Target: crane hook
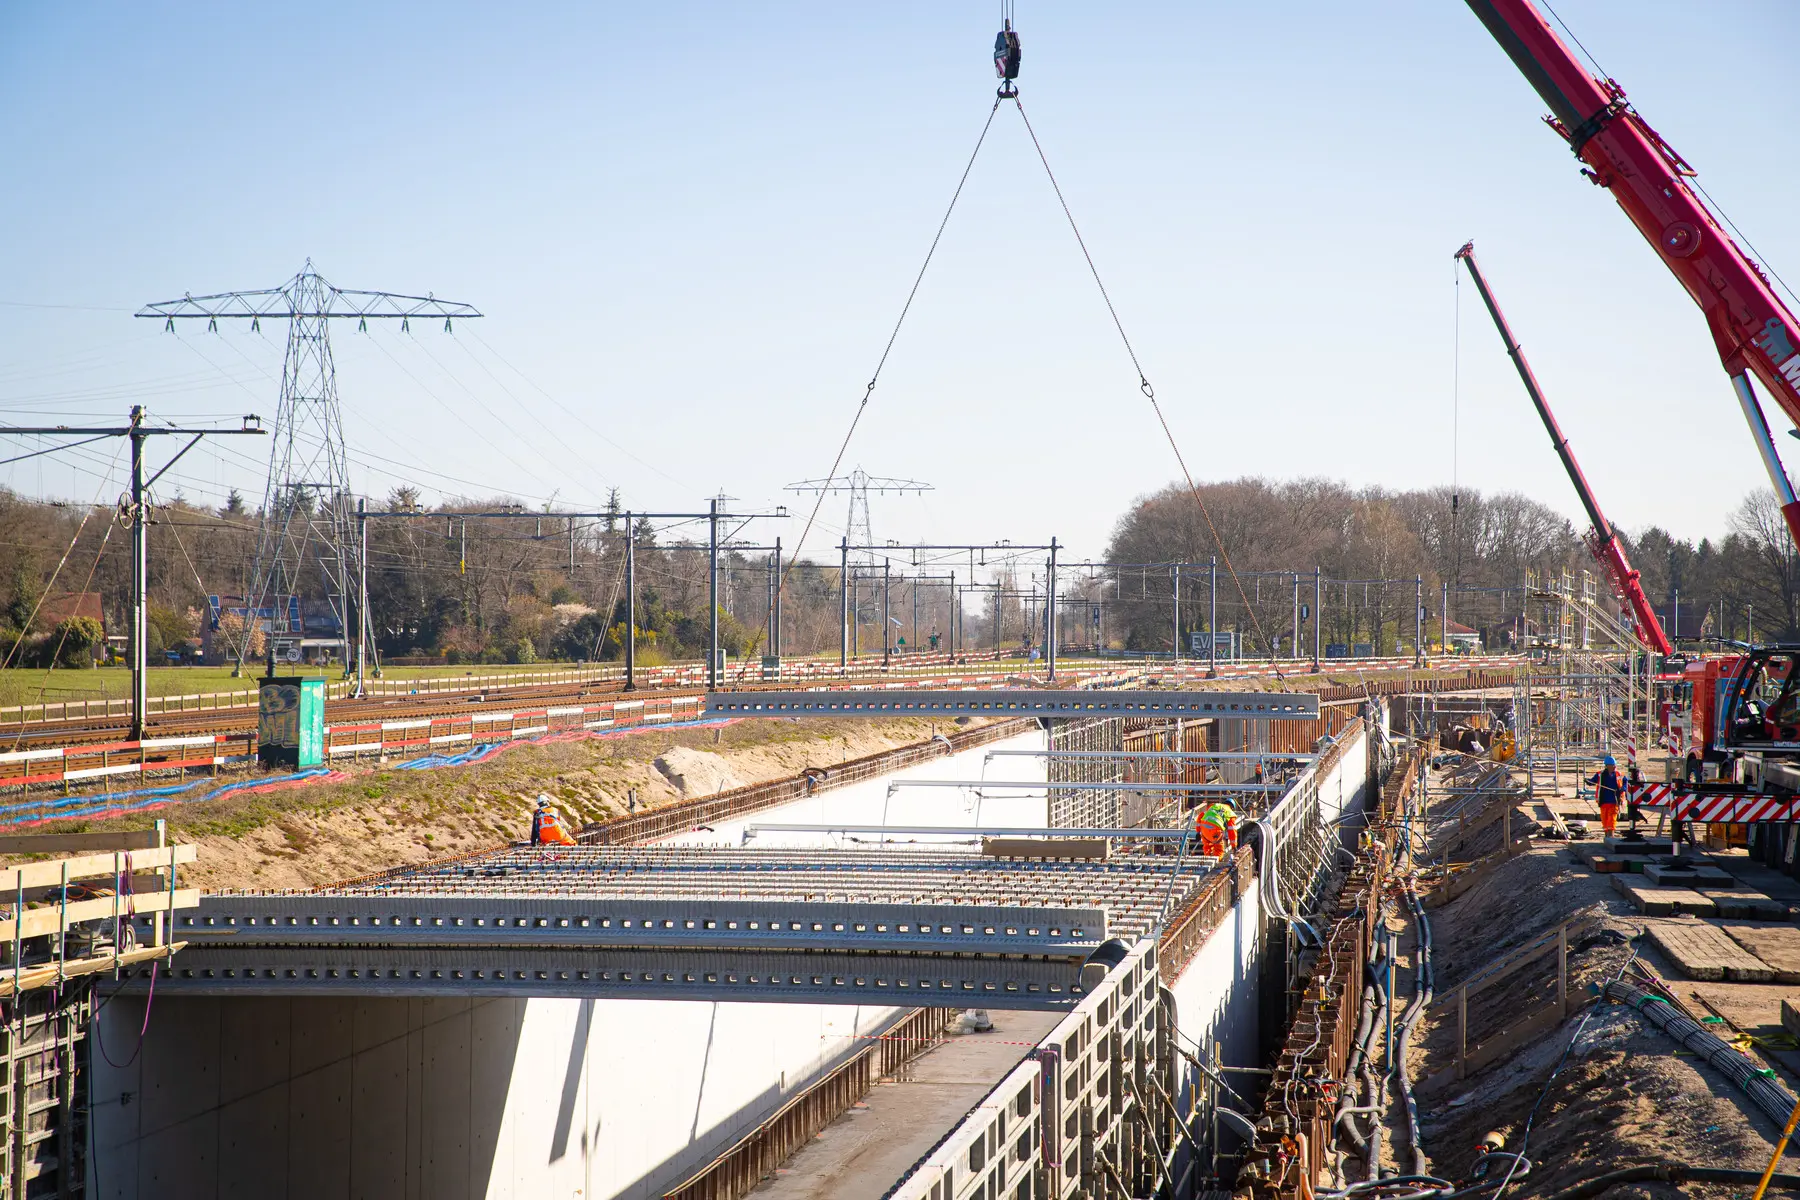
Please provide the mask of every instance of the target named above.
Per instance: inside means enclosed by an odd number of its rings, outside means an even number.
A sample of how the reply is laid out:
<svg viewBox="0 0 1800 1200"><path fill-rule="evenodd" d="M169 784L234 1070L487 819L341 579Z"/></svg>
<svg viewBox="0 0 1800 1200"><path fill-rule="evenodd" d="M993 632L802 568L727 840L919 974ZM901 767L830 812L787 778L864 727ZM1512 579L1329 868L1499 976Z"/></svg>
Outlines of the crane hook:
<svg viewBox="0 0 1800 1200"><path fill-rule="evenodd" d="M997 77L1003 81L996 94L1000 99L1016 98L1018 92L1014 82L1018 75L1021 57L1020 40L1009 19L1004 19L1002 30L996 35L993 56Z"/></svg>

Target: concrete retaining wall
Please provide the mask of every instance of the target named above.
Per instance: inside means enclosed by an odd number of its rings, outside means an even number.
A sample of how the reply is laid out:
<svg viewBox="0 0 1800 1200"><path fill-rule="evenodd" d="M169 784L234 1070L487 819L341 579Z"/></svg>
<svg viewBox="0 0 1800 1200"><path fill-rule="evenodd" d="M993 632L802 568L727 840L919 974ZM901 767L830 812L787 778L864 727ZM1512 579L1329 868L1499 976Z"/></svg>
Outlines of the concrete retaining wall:
<svg viewBox="0 0 1800 1200"><path fill-rule="evenodd" d="M284 1200L507 1197L648 1200L695 1170L773 1113L789 1095L825 1074L905 1010L894 1008L633 1001L172 998L153 1000L141 1052L131 1058L146 1013L142 997L119 997L97 1020L109 1060L94 1056L90 1193L98 1197ZM671 840L736 844L750 821L973 825L976 801L955 790L908 790L889 798L882 778ZM980 819L989 824L1044 825L1048 814L1042 795L980 800ZM977 778L983 771L984 747L886 777ZM988 765L988 779L1044 779L1044 760L1006 757ZM1035 732L991 748L1042 748L1044 735ZM783 844L825 838L789 834Z"/></svg>

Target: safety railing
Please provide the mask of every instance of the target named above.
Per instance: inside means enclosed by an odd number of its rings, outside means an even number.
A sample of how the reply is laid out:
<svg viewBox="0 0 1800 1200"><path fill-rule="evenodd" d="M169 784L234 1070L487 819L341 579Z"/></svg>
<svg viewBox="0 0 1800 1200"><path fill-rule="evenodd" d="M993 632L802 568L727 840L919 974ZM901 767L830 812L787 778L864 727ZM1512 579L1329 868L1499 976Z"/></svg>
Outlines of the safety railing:
<svg viewBox="0 0 1800 1200"><path fill-rule="evenodd" d="M958 1010L939 1008L913 1009L875 1039L874 1043L801 1092L709 1164L663 1195L666 1200L736 1200L758 1186L781 1162L869 1092L880 1078L892 1076L901 1066L935 1047Z"/></svg>
<svg viewBox="0 0 1800 1200"><path fill-rule="evenodd" d="M1160 1003L1156 945L1148 940L1138 943L1040 1043L1028 1059L1007 1075L888 1192L885 1200L971 1200L975 1197L1051 1197L1148 1195L1159 1185L1174 1129L1164 1108L1175 1088L1168 1010Z"/></svg>

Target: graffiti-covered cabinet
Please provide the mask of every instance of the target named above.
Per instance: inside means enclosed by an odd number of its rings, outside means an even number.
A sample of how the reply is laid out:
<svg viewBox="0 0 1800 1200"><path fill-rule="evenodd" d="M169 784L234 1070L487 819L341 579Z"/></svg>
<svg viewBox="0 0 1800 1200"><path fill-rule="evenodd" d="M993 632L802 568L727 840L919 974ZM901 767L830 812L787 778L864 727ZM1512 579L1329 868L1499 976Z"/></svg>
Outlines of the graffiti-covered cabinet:
<svg viewBox="0 0 1800 1200"><path fill-rule="evenodd" d="M321 765L324 757L324 724L325 680L321 678L272 677L262 680L259 699L259 761L266 767L306 768Z"/></svg>

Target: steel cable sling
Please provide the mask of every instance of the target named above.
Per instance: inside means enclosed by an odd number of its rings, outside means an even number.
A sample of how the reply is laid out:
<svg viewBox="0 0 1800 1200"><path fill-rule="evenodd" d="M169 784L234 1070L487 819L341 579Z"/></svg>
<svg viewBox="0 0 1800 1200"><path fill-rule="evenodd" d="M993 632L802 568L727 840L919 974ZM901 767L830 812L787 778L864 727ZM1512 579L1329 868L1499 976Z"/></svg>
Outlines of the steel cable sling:
<svg viewBox="0 0 1800 1200"><path fill-rule="evenodd" d="M1245 590L1150 383L1102 279L1038 137L1024 109L1015 82L1019 63L1018 40L1008 11L1003 14L1003 31L996 43L996 68L1003 80L981 132L876 365L835 456L828 477L836 475L922 283L1001 103L1008 99L1014 103L1133 366L1139 377L1139 386L1151 407L1178 463L1189 492L1206 525L1256 635L1275 661L1274 649ZM799 564L801 551L815 523L826 493L819 492L789 563L777 586L777 595L784 595L789 577ZM1274 676L1284 682L1285 674L1277 664Z"/></svg>
<svg viewBox="0 0 1800 1200"><path fill-rule="evenodd" d="M899 313L835 456L826 478L836 477L849 445L912 306L985 140L1002 100L997 96L989 113ZM789 578L800 562L801 552L821 509L827 491L821 489L788 563L777 585L777 595L784 595ZM760 644L760 630L755 643Z"/></svg>
<svg viewBox="0 0 1800 1200"><path fill-rule="evenodd" d="M1061 188L1015 88L1003 92L1000 98L1013 100L1036 151L1134 369L1139 375L1140 390L1149 402L1179 466L1190 493L1205 523L1242 604L1250 616L1256 635L1270 651L1271 662L1275 661L1274 650L1225 548L1223 540L1198 489L1161 407L1109 294ZM1285 676L1278 665L1275 670L1277 680L1284 680Z"/></svg>

